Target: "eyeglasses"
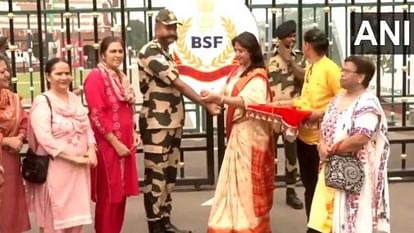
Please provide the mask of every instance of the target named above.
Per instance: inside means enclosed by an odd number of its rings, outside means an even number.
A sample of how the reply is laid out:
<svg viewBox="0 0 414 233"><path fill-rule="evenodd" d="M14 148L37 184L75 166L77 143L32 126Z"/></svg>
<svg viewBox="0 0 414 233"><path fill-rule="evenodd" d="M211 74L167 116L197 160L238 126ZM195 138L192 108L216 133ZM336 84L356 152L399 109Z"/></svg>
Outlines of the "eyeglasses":
<svg viewBox="0 0 414 233"><path fill-rule="evenodd" d="M351 70L344 68L342 68L341 71L341 73L353 73L358 74L361 72Z"/></svg>

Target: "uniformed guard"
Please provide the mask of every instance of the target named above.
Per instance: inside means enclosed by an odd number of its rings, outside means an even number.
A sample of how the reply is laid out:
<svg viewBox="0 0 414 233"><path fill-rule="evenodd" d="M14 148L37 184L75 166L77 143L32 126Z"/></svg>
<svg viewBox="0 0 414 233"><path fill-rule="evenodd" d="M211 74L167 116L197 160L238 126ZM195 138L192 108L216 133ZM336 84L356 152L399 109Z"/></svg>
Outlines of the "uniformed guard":
<svg viewBox="0 0 414 233"><path fill-rule="evenodd" d="M271 87L273 94L273 104L279 106L292 106L295 98L299 95L301 86L303 82L304 74L303 65L304 67L304 57L302 52L294 49L296 41L296 24L294 20L289 20L278 26L275 33L276 37L274 41L274 55L270 58L268 67L271 80ZM285 182L287 187L286 192L286 203L294 209L303 209L303 204L302 202L297 196L295 189L298 170L297 165L297 153L296 142L290 142L283 138L285 153ZM275 140L277 141L280 134L280 128L275 128Z"/></svg>
<svg viewBox="0 0 414 233"><path fill-rule="evenodd" d="M192 232L185 230L180 230L169 221L172 208L171 192L176 182L177 168L179 161L181 139L184 123L184 112L183 94L194 102L202 105L213 114L218 114L222 111L218 105L202 103L199 95L179 78L177 67L169 52L169 45L177 40L177 24L180 24L174 13L167 9L161 9L156 17L154 39L148 43L140 50L138 63L139 71L140 90L144 99L139 120L139 126L144 148L145 169L144 186L144 203L150 233L162 233L166 232L183 233Z"/></svg>

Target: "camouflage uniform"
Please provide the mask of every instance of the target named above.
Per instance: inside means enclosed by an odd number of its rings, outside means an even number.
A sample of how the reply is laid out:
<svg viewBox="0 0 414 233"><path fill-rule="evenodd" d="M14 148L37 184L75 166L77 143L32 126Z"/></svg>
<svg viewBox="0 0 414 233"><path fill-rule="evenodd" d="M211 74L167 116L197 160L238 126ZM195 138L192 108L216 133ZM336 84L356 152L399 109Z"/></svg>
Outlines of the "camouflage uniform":
<svg viewBox="0 0 414 233"><path fill-rule="evenodd" d="M171 210L171 191L175 184L177 172L177 168L180 152L180 146L184 123L184 109L183 96L173 85L173 81L180 77L174 60L167 51L163 50L157 40L153 40L144 46L140 51L138 64L139 68L140 87L144 100L139 120L140 131L144 148L145 165L144 192L144 202L148 221L157 221L164 217L169 217Z"/></svg>
<svg viewBox="0 0 414 233"><path fill-rule="evenodd" d="M287 100L291 100L299 96L300 92L301 85L295 78L293 72L282 58L278 53L277 46L276 48L275 55L270 58L268 67L269 71L269 75L271 79L271 88L273 96L272 102L282 101ZM296 184L296 179L298 171L297 164L297 153L296 142L289 142L283 138L286 159L285 160L285 180L287 188L294 189ZM293 60L302 66L304 66L304 57L301 51L296 50L291 53L294 59ZM278 129L276 129L275 136L275 142L277 143L279 136Z"/></svg>

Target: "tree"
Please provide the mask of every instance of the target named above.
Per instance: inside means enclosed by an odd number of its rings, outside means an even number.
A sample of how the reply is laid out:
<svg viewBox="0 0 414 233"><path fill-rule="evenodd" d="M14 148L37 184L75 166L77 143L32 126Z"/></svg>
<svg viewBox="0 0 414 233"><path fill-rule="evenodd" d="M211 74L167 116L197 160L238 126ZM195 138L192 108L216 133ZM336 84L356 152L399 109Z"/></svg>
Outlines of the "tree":
<svg viewBox="0 0 414 233"><path fill-rule="evenodd" d="M139 20L130 20L129 23L129 27L131 27L131 31L127 34L128 38L128 44L135 50L139 50L146 42L146 28L144 23Z"/></svg>

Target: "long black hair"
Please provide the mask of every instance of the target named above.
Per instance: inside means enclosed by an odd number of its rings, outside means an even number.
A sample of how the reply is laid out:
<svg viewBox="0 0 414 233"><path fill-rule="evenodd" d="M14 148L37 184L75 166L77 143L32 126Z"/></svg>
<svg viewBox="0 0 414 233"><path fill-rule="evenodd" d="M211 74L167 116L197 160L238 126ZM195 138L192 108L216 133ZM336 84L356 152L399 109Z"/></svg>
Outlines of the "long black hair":
<svg viewBox="0 0 414 233"><path fill-rule="evenodd" d="M248 51L250 55L251 63L249 67L242 73L240 77L244 76L245 75L252 70L256 68L265 68L265 63L262 51L258 41L255 36L251 33L246 31L233 38L232 41L233 48L234 47L236 43L237 43Z"/></svg>

